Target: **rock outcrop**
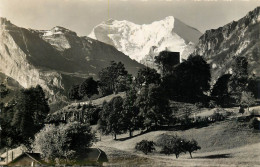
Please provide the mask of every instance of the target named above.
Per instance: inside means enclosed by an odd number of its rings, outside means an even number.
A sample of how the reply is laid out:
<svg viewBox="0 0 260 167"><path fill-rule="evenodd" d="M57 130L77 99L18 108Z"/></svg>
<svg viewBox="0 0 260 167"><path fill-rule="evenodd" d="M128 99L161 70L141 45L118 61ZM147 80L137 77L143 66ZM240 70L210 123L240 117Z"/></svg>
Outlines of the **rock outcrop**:
<svg viewBox="0 0 260 167"><path fill-rule="evenodd" d="M103 68L109 65L110 61L120 61L125 64L126 69L132 74L136 74L139 68L143 67L143 66L117 50L114 47L87 37L80 37L74 32L62 27L55 27L48 31L27 29L16 26L6 19L4 18L0 18L0 72L1 72L19 82L19 84L26 88L40 84L47 93L50 101L54 101L58 99L63 100L67 94L69 87L80 82L90 75L97 79L97 73Z"/></svg>
<svg viewBox="0 0 260 167"><path fill-rule="evenodd" d="M203 56L211 65L212 69L212 75L213 83L217 78L226 73L232 73L231 65L232 65L235 56L242 56L246 57L249 63L249 68L248 70L251 75L254 74L257 76L260 76L260 35L259 37L260 29L260 7L258 7L250 12L244 17L237 21L234 21L224 26L217 29L208 30L201 36L198 44L195 50L194 54L198 54Z"/></svg>

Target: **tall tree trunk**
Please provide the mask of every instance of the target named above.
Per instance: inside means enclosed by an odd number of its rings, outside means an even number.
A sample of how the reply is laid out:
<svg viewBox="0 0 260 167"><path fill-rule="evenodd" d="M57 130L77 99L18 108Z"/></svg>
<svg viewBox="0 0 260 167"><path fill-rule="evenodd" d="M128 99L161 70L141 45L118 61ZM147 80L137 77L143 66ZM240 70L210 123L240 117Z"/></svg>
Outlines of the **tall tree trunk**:
<svg viewBox="0 0 260 167"><path fill-rule="evenodd" d="M190 151L189 153L191 158L192 158L192 155Z"/></svg>
<svg viewBox="0 0 260 167"><path fill-rule="evenodd" d="M116 140L116 134L114 134L114 140Z"/></svg>
<svg viewBox="0 0 260 167"><path fill-rule="evenodd" d="M129 137L132 137L132 132L133 131L129 130Z"/></svg>
<svg viewBox="0 0 260 167"><path fill-rule="evenodd" d="M157 125L158 127L157 121L156 119L155 124L155 130L157 130Z"/></svg>

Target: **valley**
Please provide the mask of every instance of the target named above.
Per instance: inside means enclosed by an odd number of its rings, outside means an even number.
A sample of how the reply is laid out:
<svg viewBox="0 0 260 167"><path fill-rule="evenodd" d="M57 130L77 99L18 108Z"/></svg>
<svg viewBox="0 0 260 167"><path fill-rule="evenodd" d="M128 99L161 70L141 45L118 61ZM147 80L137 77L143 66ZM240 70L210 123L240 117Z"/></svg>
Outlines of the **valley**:
<svg viewBox="0 0 260 167"><path fill-rule="evenodd" d="M20 27L0 14L0 166L117 166L242 166L260 166L260 30L260 6L256 7L235 21L228 22L215 29L208 29L203 33L189 24L198 25L193 22L185 23L191 16L201 21L201 25L209 26L212 21L203 17L215 11L211 10L198 12L199 6L190 5L179 13L188 14L181 19L171 15L151 21L143 21L136 19L122 19L126 15L121 15L115 19L92 18L85 23L95 20L95 24L90 33L86 31L84 35L79 35L73 28L85 25L79 25L70 20L69 29L59 25L52 28L28 28L29 26ZM74 11L75 19L89 18L90 13L104 14L103 8L94 8L79 16L75 11L85 7L76 4L91 2L77 2L65 1L59 5L71 4L70 11ZM62 16L57 23L61 25L68 18ZM162 10L152 11L159 16L158 12L167 12ZM215 21L227 19L219 17ZM0 1L0 10L3 8Z"/></svg>

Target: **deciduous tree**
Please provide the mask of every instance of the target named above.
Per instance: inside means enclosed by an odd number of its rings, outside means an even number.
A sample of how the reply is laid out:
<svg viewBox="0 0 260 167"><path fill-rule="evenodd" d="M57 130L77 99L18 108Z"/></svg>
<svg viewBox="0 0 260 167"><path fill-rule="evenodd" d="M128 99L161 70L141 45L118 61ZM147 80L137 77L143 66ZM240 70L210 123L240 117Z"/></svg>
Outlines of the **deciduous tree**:
<svg viewBox="0 0 260 167"><path fill-rule="evenodd" d="M98 91L98 83L92 78L94 77L90 77L88 78L79 85L79 90L78 88L79 93L78 93L80 97L88 96L87 97L89 98L95 94L96 94L100 93Z"/></svg>
<svg viewBox="0 0 260 167"><path fill-rule="evenodd" d="M230 93L229 95L228 88L228 83L231 76L231 74L226 74L222 75L222 76L218 78L217 82L215 83L211 92L211 96L215 98L218 105L225 106L227 106L229 103Z"/></svg>
<svg viewBox="0 0 260 167"><path fill-rule="evenodd" d="M209 91L210 87L210 82L211 78L210 67L204 59L200 56L190 56L187 60L178 65L173 69L173 73L168 75L164 76L162 85L166 89L168 94L171 99L179 101L195 102L200 100L200 98L205 97L204 92L205 92Z"/></svg>
<svg viewBox="0 0 260 167"><path fill-rule="evenodd" d="M99 75L100 82L99 86L101 89L103 95L112 94L113 92L115 93L121 90L117 90L117 85L120 79L119 77L123 77L125 76L127 77L128 72L126 71L123 63L119 62L117 63L113 61L112 60L109 67L104 68L100 71L98 77Z"/></svg>
<svg viewBox="0 0 260 167"><path fill-rule="evenodd" d="M150 67L146 67L144 68L143 68L139 70L136 78L136 82L139 88L141 88L143 86L149 86L149 84L160 84L161 80L160 79L160 73L159 75L155 69L148 68Z"/></svg>
<svg viewBox="0 0 260 167"><path fill-rule="evenodd" d="M39 85L34 88L25 89L20 91L20 92L10 105L3 109L1 113L1 119L6 121L1 121L1 125L2 131L5 135L3 139L6 145L13 146L21 144L26 144L24 145L29 146L30 140L34 138L34 134L38 132L42 128L44 124L44 120L49 112L49 108L48 104L47 99L42 88Z"/></svg>
<svg viewBox="0 0 260 167"><path fill-rule="evenodd" d="M68 93L68 95L69 99L74 100L80 100L84 97L83 96L79 94L79 87L81 86L77 85L73 85L70 89Z"/></svg>
<svg viewBox="0 0 260 167"><path fill-rule="evenodd" d="M174 66L180 63L180 53L178 52L171 52L167 51L163 51L161 52L160 52L158 56L155 57L155 62L157 65L162 74L162 76L165 76L173 73L173 70Z"/></svg>
<svg viewBox="0 0 260 167"><path fill-rule="evenodd" d="M249 111L249 107L255 104L255 100L254 96L251 92L245 91L243 91L241 95L240 104L240 105L245 106L248 108L248 112Z"/></svg>
<svg viewBox="0 0 260 167"><path fill-rule="evenodd" d="M155 145L153 141L144 140L140 141L142 142L136 143L135 149L139 151L142 151L146 156L149 152L150 153L155 150L154 144Z"/></svg>
<svg viewBox="0 0 260 167"><path fill-rule="evenodd" d="M139 116L143 119L143 123L145 127L149 129L154 125L156 126L159 125L167 124L168 122L167 121L171 113L169 109L169 101L165 94L162 90L164 90L158 85L152 84L151 83L147 89L147 87L143 87L138 95L136 100L135 105L138 106L140 111Z"/></svg>
<svg viewBox="0 0 260 167"><path fill-rule="evenodd" d="M71 164L75 160L82 159L80 158L85 158L84 156L88 149L92 144L95 139L95 134L91 133L91 129L88 125L75 122L65 124L61 124L57 126L51 125L47 125L36 135L34 143L34 147L35 151L42 153L43 158L51 162L53 162L56 158L60 162L64 161L65 164Z"/></svg>
<svg viewBox="0 0 260 167"><path fill-rule="evenodd" d="M140 122L140 119L138 115L139 114L139 110L137 106L135 106L135 101L137 97L137 93L136 89L132 86L130 90L126 92L126 98L124 99L123 106L122 116L123 128L128 131L129 131L129 137L132 137L132 133L135 129L139 129L141 126L142 122Z"/></svg>
<svg viewBox="0 0 260 167"><path fill-rule="evenodd" d="M100 118L98 122L100 132L107 135L107 134L111 134L114 135L114 139L116 140L116 138L117 134L121 134L121 133L125 132L123 120L122 122L123 101L122 97L118 96L116 97L115 97L109 102L107 103L106 101L103 105L103 108L101 112L100 113Z"/></svg>

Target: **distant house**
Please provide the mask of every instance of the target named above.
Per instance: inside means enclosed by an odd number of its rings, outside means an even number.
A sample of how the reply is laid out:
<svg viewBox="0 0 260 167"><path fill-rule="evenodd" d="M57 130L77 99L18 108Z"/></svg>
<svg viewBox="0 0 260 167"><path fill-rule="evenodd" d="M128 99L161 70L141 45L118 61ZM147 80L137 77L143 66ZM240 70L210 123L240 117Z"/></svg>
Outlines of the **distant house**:
<svg viewBox="0 0 260 167"><path fill-rule="evenodd" d="M155 61L157 61L156 59L159 58L159 61L164 62L163 65L163 66L159 71L162 75L166 75L165 71L166 72L168 72L164 70L167 69L164 67L170 68L168 67L172 67L172 68L177 65L181 63L181 61L180 52L163 51L161 51L157 57L157 58L155 57Z"/></svg>
<svg viewBox="0 0 260 167"><path fill-rule="evenodd" d="M159 53L167 57L168 63L169 64L171 64L173 66L178 64L182 62L181 61L180 52L163 51Z"/></svg>
<svg viewBox="0 0 260 167"><path fill-rule="evenodd" d="M45 163L41 160L40 153L30 153L24 152L24 153L17 157L6 165L11 166L40 166L44 164Z"/></svg>
<svg viewBox="0 0 260 167"><path fill-rule="evenodd" d="M26 149L22 147L17 147L17 148L9 150L8 150L2 154L0 156L0 166L5 165L14 159L22 154Z"/></svg>
<svg viewBox="0 0 260 167"><path fill-rule="evenodd" d="M41 159L41 155L40 153L36 153L22 152L18 154L17 152L15 157L13 151L8 151L8 153L7 152L1 155L0 167L1 166L44 166L49 165ZM108 159L106 154L105 153L105 152L98 148L89 148L87 152L84 156L84 157L77 161L78 164L84 166L102 166L104 162L108 162ZM8 158L6 155L8 154Z"/></svg>
<svg viewBox="0 0 260 167"><path fill-rule="evenodd" d="M24 152L14 158L13 152L11 152L11 157L9 156L2 156L1 159L0 165L15 166L40 166L44 164L45 163L41 160L40 153L34 153Z"/></svg>
<svg viewBox="0 0 260 167"><path fill-rule="evenodd" d="M83 160L82 160L85 165L91 164L92 165L103 165L104 162L108 162L108 160L107 156L105 152L98 148L89 148L88 152Z"/></svg>

